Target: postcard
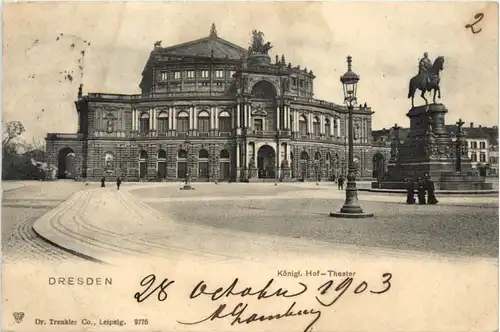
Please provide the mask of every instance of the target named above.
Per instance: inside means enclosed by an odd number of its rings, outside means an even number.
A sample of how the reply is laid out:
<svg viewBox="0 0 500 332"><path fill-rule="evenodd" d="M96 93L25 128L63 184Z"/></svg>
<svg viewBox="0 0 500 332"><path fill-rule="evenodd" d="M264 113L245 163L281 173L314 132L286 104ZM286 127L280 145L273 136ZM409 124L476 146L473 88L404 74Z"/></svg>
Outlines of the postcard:
<svg viewBox="0 0 500 332"><path fill-rule="evenodd" d="M16 332L63 331L187 331L352 332L385 331L498 331L498 164L498 3L486 2L33 2L3 4L2 121L3 126L1 231L2 251L2 330Z"/></svg>

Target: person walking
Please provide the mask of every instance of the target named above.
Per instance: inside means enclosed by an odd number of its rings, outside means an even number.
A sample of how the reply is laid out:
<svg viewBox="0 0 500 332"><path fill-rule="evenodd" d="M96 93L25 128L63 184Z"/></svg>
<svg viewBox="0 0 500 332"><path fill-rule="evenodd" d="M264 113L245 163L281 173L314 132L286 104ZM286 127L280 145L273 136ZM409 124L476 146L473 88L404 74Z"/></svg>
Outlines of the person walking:
<svg viewBox="0 0 500 332"><path fill-rule="evenodd" d="M429 175L426 173L424 180L425 182L425 186L427 193L428 202L426 203L434 205L438 203L438 201L435 195L435 188L434 183L431 179Z"/></svg>
<svg viewBox="0 0 500 332"><path fill-rule="evenodd" d="M426 190L424 181L425 180L420 177L419 176L417 180L418 190L418 200L420 205L426 204Z"/></svg>
<svg viewBox="0 0 500 332"><path fill-rule="evenodd" d="M120 186L122 182L120 177L117 177L116 182L117 186L117 190L121 189L120 188Z"/></svg>
<svg viewBox="0 0 500 332"><path fill-rule="evenodd" d="M409 178L404 179L406 180L407 197L406 204L415 204L414 192L415 186L414 182Z"/></svg>
<svg viewBox="0 0 500 332"><path fill-rule="evenodd" d="M101 187L105 187L105 178L104 175L101 179Z"/></svg>

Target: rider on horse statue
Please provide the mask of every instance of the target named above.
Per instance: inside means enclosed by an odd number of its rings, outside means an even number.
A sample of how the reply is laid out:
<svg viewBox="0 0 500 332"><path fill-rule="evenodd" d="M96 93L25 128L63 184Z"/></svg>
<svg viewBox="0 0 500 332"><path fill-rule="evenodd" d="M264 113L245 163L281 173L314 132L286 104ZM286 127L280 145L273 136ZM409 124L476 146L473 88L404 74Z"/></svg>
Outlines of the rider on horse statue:
<svg viewBox="0 0 500 332"><path fill-rule="evenodd" d="M419 61L419 74L422 80L422 85L424 86L428 83L430 83L429 69L432 67L432 63L428 57L428 53L426 51L423 58Z"/></svg>

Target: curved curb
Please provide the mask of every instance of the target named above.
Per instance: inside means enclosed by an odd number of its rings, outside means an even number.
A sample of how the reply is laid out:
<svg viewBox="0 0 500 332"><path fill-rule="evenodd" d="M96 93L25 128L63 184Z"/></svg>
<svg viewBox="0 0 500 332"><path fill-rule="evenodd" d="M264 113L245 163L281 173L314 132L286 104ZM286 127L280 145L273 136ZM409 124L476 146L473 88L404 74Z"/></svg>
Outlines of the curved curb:
<svg viewBox="0 0 500 332"><path fill-rule="evenodd" d="M49 244L58 248L59 249L83 259L92 262L102 264L110 264L93 256L91 256L83 253L69 247L70 246L65 245L55 237L52 237L39 229L49 226L42 223L52 219L57 213L62 211L66 206L81 195L85 190L79 190L71 195L70 197L49 211L44 214L33 223L32 228L33 232L42 240Z"/></svg>

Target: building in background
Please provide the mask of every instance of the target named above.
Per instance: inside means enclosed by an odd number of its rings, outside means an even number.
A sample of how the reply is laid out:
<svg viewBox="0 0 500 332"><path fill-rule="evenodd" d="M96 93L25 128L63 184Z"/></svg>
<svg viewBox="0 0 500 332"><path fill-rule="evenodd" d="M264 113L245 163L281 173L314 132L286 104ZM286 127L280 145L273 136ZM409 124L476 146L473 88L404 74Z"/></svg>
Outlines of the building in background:
<svg viewBox="0 0 500 332"><path fill-rule="evenodd" d="M59 178L73 176L96 180L104 176L120 176L126 180L177 180L186 178L188 174L195 181L223 180L246 181L258 178L307 180L334 179L346 170L347 107L314 98L314 75L312 70L287 63L284 55L278 56L272 62L268 52L272 46L264 42L262 33L254 30L251 46L247 49L220 38L214 24L208 37L169 47L162 47L160 42L156 42L143 70L140 85L141 93L134 95L95 93L83 94L81 85L76 104L78 119L78 133L49 133L46 138L48 162L58 165ZM365 103L354 109L355 158L360 178L371 178L374 156L379 150L372 147L372 110ZM67 163L69 154L76 156L70 173ZM385 158L381 152L378 157Z"/></svg>
<svg viewBox="0 0 500 332"><path fill-rule="evenodd" d="M498 159L498 126L487 127L483 126L474 126L474 123L470 123L468 127L463 127L462 130L467 143L468 151L468 157L471 162L471 166L474 172L478 172L481 176L494 176L498 177L499 172ZM380 130L374 130L372 134L373 138L372 142L374 149L376 148L381 153L385 153L385 160L390 160L391 156L391 147L394 137L393 129L384 129ZM454 143L457 127L454 125L446 125L446 130ZM401 143L405 140L409 132L409 128L400 128L398 132ZM378 177L375 172L378 168L374 165L374 178ZM385 164L384 172L387 172L387 164Z"/></svg>

